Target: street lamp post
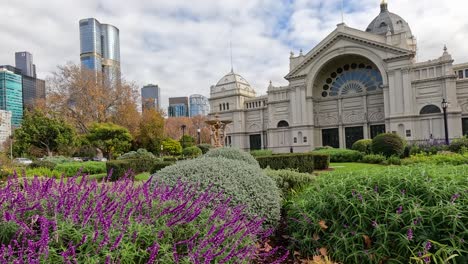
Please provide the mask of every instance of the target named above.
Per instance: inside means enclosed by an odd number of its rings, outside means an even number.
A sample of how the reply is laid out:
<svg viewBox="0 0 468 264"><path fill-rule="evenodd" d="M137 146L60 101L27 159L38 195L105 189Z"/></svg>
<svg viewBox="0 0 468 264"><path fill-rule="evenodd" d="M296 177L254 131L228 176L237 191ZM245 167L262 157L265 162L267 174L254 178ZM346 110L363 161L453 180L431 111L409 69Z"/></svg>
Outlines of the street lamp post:
<svg viewBox="0 0 468 264"><path fill-rule="evenodd" d="M200 146L201 143L201 129L199 128L197 128L197 141Z"/></svg>
<svg viewBox="0 0 468 264"><path fill-rule="evenodd" d="M9 139L10 137L10 159L13 160L13 135L10 135Z"/></svg>
<svg viewBox="0 0 468 264"><path fill-rule="evenodd" d="M444 98L441 104L442 104L443 113L444 117L444 121L445 137L445 141L446 145L449 145L448 125L447 114L447 109L449 104L446 100L445 98Z"/></svg>

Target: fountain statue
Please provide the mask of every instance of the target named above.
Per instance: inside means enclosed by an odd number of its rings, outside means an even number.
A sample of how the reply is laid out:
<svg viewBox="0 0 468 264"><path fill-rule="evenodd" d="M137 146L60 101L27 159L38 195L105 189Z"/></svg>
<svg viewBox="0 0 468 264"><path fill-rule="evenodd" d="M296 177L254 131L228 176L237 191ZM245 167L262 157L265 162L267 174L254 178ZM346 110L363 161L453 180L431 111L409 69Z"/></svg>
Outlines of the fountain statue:
<svg viewBox="0 0 468 264"><path fill-rule="evenodd" d="M205 122L209 125L212 132L213 140L213 145L215 148L219 148L224 146L224 143L225 129L228 124L232 123L232 121L226 121L228 120L223 121L219 119L219 115L215 113L215 118L216 119L207 121Z"/></svg>

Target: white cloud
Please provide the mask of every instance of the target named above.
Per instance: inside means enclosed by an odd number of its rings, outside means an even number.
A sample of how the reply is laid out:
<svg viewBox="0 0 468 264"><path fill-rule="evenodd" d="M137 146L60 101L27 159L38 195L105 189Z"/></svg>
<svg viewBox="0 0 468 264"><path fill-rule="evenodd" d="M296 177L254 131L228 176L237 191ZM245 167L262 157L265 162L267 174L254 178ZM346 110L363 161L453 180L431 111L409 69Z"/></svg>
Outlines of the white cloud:
<svg viewBox="0 0 468 264"><path fill-rule="evenodd" d="M120 28L122 72L125 77L141 86L147 83L157 83L162 87L163 103L167 106L167 98L171 96L181 96L197 93L208 95L210 85L215 84L230 68L229 40L232 38L235 70L246 78L257 90L259 94L264 93L270 79L276 84L287 84L283 77L287 74L289 62L289 50L303 48L305 53L332 31L341 20L340 0L253 0L249 1L227 0L198 0L190 2L183 0L137 0L130 2L122 0L83 0L79 1L63 0L22 0L18 1L0 0L0 25L1 31L0 52L0 64L14 64L14 52L25 50L32 52L39 71L39 76L44 78L60 64L64 64L68 61L79 63L79 41L78 22L80 18L94 17L104 23L112 24ZM390 0L389 10L398 14L408 21L418 41L419 52L418 60L437 59L442 53L442 47L446 44L457 63L468 60L468 53L463 49L468 38L468 22L465 11L468 5L464 0L455 0L442 2L433 0L419 1ZM368 24L379 12L379 0L345 1L345 21L349 26L364 30Z"/></svg>

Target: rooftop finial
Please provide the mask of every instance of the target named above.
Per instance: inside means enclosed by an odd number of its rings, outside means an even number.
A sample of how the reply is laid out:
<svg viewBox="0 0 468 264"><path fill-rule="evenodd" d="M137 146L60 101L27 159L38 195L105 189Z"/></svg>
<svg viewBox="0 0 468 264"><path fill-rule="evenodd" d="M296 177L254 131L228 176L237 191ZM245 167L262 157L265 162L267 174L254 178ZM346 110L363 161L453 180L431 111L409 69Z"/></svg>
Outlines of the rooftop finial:
<svg viewBox="0 0 468 264"><path fill-rule="evenodd" d="M382 0L381 5L380 3L381 11L381 12L385 12L388 11L388 4L386 0Z"/></svg>
<svg viewBox="0 0 468 264"><path fill-rule="evenodd" d="M446 45L444 45L444 50L443 48L444 52L448 52L446 51L448 50Z"/></svg>

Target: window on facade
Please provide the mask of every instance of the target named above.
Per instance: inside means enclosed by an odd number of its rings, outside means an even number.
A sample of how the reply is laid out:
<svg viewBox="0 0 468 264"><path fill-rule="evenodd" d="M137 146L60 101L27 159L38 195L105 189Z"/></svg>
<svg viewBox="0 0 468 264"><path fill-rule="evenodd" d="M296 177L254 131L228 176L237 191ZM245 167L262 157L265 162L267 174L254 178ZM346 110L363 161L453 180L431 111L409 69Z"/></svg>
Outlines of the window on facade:
<svg viewBox="0 0 468 264"><path fill-rule="evenodd" d="M462 131L463 135L468 136L468 118L463 118L462 121Z"/></svg>
<svg viewBox="0 0 468 264"><path fill-rule="evenodd" d="M458 77L459 79L463 79L463 70L459 70L458 73Z"/></svg>
<svg viewBox="0 0 468 264"><path fill-rule="evenodd" d="M303 137L303 142L306 143L307 143L308 139L307 137Z"/></svg>
<svg viewBox="0 0 468 264"><path fill-rule="evenodd" d="M468 69L465 69L465 78L468 78Z"/></svg>
<svg viewBox="0 0 468 264"><path fill-rule="evenodd" d="M411 137L411 130L406 130L406 137Z"/></svg>
<svg viewBox="0 0 468 264"><path fill-rule="evenodd" d="M429 105L425 106L421 109L420 114L420 115L431 114L441 113L441 112L440 108L434 105Z"/></svg>
<svg viewBox="0 0 468 264"><path fill-rule="evenodd" d="M227 110L229 110L229 103L227 103Z"/></svg>
<svg viewBox="0 0 468 264"><path fill-rule="evenodd" d="M280 121L277 125L278 128L289 127L289 123L287 121L281 120L283 121Z"/></svg>
<svg viewBox="0 0 468 264"><path fill-rule="evenodd" d="M219 104L219 111L222 111L222 104Z"/></svg>
<svg viewBox="0 0 468 264"><path fill-rule="evenodd" d="M297 137L294 137L294 143L297 143Z"/></svg>

